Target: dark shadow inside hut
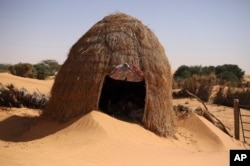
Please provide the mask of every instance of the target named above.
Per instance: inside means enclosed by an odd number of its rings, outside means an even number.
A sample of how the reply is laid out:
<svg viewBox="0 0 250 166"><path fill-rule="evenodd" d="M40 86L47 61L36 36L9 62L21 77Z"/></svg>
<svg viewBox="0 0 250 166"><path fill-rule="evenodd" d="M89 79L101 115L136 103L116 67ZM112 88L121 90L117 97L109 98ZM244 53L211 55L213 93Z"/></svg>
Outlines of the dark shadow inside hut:
<svg viewBox="0 0 250 166"><path fill-rule="evenodd" d="M137 82L131 82L127 81L115 80L111 78L108 76L106 76L104 81L100 98L99 103L99 109L104 112L116 118L127 121L132 122L141 123L144 111L146 92L145 85L145 81Z"/></svg>

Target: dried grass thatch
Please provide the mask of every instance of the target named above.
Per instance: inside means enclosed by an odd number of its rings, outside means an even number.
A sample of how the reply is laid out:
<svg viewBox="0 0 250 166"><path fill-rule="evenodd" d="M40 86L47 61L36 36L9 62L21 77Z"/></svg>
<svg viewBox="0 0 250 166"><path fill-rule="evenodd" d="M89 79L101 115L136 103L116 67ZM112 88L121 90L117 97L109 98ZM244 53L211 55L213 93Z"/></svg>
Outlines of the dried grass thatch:
<svg viewBox="0 0 250 166"><path fill-rule="evenodd" d="M101 99L102 89L106 78L112 67L120 64L127 63L136 65L143 71L145 79L144 86L145 92L145 100L144 113L142 119L143 126L161 136L170 136L174 134L174 129L171 90L172 80L170 66L165 53L164 49L153 32L140 21L137 19L122 13L117 13L105 17L98 22L75 43L71 49L67 59L61 68L55 80L51 93L51 98L48 103L45 110L45 115L51 116L61 121L66 121L73 117L86 114L92 110L99 109L99 103Z"/></svg>

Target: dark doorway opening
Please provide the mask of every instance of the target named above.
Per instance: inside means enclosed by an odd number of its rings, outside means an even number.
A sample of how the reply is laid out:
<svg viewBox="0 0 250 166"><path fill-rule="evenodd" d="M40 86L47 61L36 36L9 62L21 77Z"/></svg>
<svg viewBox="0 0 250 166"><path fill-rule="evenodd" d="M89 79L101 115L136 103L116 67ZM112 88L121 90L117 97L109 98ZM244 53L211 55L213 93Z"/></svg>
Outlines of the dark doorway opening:
<svg viewBox="0 0 250 166"><path fill-rule="evenodd" d="M145 81L137 82L132 82L117 80L113 79L108 76L106 76L104 81L100 98L99 103L99 109L104 112L119 119L128 121L133 122L137 122L141 123L144 111L146 92L145 85Z"/></svg>

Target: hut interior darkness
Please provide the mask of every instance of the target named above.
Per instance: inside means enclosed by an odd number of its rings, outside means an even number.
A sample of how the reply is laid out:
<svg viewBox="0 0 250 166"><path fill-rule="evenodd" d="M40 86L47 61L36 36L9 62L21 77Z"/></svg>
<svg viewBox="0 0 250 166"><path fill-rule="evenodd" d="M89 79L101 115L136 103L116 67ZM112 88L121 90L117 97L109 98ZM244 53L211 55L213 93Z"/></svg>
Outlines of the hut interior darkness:
<svg viewBox="0 0 250 166"><path fill-rule="evenodd" d="M145 81L135 82L126 81L122 80L117 80L113 79L106 75L103 85L100 98L99 101L99 109L108 114L119 119L128 121L141 123L144 111L145 99L146 92L145 85Z"/></svg>

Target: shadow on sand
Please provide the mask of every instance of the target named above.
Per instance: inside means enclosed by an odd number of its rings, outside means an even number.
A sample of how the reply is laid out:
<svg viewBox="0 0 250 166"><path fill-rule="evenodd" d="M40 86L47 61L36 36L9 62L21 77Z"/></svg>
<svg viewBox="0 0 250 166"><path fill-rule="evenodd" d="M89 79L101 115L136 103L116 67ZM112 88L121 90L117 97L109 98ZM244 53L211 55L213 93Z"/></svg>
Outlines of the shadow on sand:
<svg viewBox="0 0 250 166"><path fill-rule="evenodd" d="M56 121L47 118L35 117L26 117L14 115L2 121L0 121L0 140L15 142L23 142L30 141L42 138L57 132L67 127L79 119L81 117L73 119L70 121L66 123L60 123Z"/></svg>

